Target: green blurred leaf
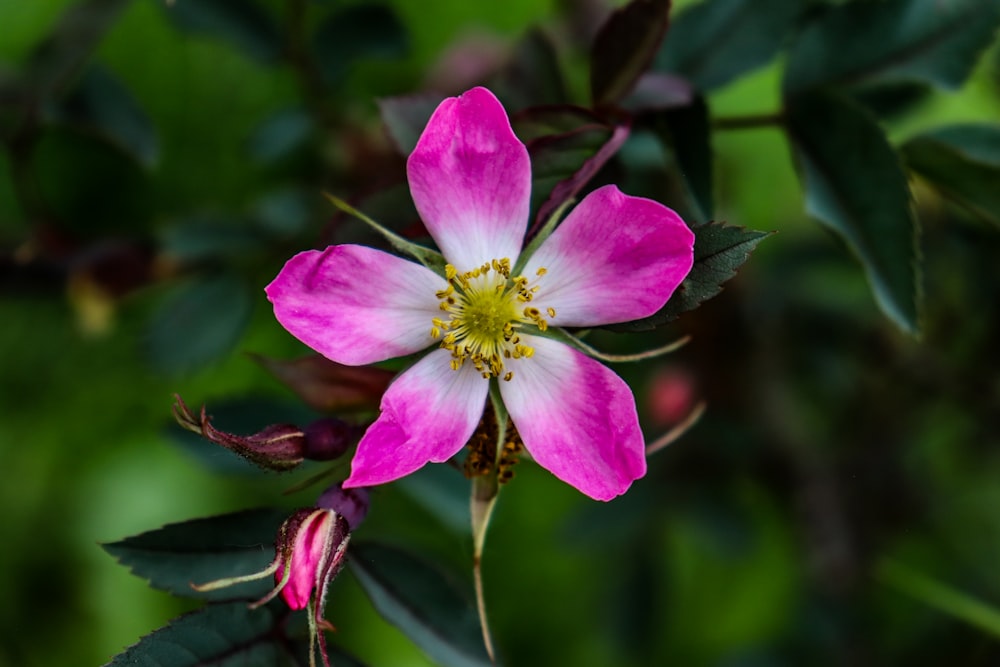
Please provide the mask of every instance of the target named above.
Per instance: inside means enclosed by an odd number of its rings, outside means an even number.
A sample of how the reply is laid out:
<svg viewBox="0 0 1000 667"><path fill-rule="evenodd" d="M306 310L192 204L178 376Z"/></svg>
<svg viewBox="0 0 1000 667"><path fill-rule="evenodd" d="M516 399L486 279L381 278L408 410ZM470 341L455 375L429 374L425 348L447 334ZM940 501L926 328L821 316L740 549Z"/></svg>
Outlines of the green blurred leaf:
<svg viewBox="0 0 1000 667"><path fill-rule="evenodd" d="M920 174L944 194L993 224L1000 225L1000 125L957 125L936 129L912 138L903 145L902 152L907 165Z"/></svg>
<svg viewBox="0 0 1000 667"><path fill-rule="evenodd" d="M720 87L745 74L765 65L775 58L805 7L801 0L705 0L679 13L675 18L670 33L657 54L655 65L656 70L679 74L687 78L701 91L708 91Z"/></svg>
<svg viewBox="0 0 1000 667"><path fill-rule="evenodd" d="M459 472L447 465L428 465L399 480L398 484L414 501L422 506L437 518L444 525L457 534L466 534L471 525L470 506L469 498L471 491L470 481Z"/></svg>
<svg viewBox="0 0 1000 667"><path fill-rule="evenodd" d="M555 48L547 35L541 30L536 28L529 31L515 46L510 60L497 75L490 87L509 111L540 105L554 105L567 103L568 95Z"/></svg>
<svg viewBox="0 0 1000 667"><path fill-rule="evenodd" d="M917 248L918 226L912 213L909 187L898 158L878 125L862 109L844 99L825 92L799 95L787 106L787 128L799 163L805 190L807 212L842 237L856 253L864 268L878 304L882 311L902 329L912 334L918 334L921 291Z"/></svg>
<svg viewBox="0 0 1000 667"><path fill-rule="evenodd" d="M167 296L153 313L147 325L146 348L150 363L160 372L173 373L188 371L217 360L229 353L239 340L249 320L254 301L246 284L238 277L231 275L220 275L201 278L184 284Z"/></svg>
<svg viewBox="0 0 1000 667"><path fill-rule="evenodd" d="M152 587L180 596L217 600L233 599L254 600L262 597L274 587L273 577L269 577L213 591L199 592L190 587L192 583L205 583L220 579L251 574L265 569L275 557L274 544L279 526L288 516L288 511L273 509L257 509L172 524L115 542L103 545L104 549L137 576L147 580Z"/></svg>
<svg viewBox="0 0 1000 667"><path fill-rule="evenodd" d="M151 122L124 85L103 67L96 66L89 69L74 91L60 105L51 108L50 120L72 125L100 136L147 168L152 167L157 160L158 146L156 134Z"/></svg>
<svg viewBox="0 0 1000 667"><path fill-rule="evenodd" d="M195 263L221 259L239 259L262 251L268 248L268 241L264 234L245 219L207 214L199 214L183 219L163 228L159 236L161 251L172 259L185 263Z"/></svg>
<svg viewBox="0 0 1000 667"><path fill-rule="evenodd" d="M383 98L378 100L379 111L387 132L401 154L408 155L413 151L429 119L443 98L439 95L423 94Z"/></svg>
<svg viewBox="0 0 1000 667"><path fill-rule="evenodd" d="M302 108L291 108L278 111L264 120L251 135L247 143L247 151L250 157L260 163L274 162L285 157L304 144L315 133L315 126L311 117Z"/></svg>
<svg viewBox="0 0 1000 667"><path fill-rule="evenodd" d="M84 0L69 7L61 16L56 24L32 54L24 74L25 81L38 97L47 97L58 93L72 82L76 74L90 56L105 33L117 19L120 12L127 5L129 0Z"/></svg>
<svg viewBox="0 0 1000 667"><path fill-rule="evenodd" d="M988 604L965 592L955 589L901 563L890 559L884 559L878 566L875 577L886 585L912 597L943 613L968 623L996 637L1000 637L1000 606Z"/></svg>
<svg viewBox="0 0 1000 667"><path fill-rule="evenodd" d="M877 2L853 2L831 7L815 16L800 33L789 54L784 86L786 93L798 93L808 89L830 84L851 86L860 84L920 82L947 89L956 89L965 81L981 53L992 40L1000 17L1000 0L884 0Z"/></svg>
<svg viewBox="0 0 1000 667"><path fill-rule="evenodd" d="M313 39L313 48L324 80L328 86L334 87L343 82L355 61L364 58L398 58L407 54L410 48L408 32L392 8L386 5L371 4L348 7L328 17L318 28Z"/></svg>
<svg viewBox="0 0 1000 667"><path fill-rule="evenodd" d="M283 635L280 625L287 616L279 602L250 611L244 601L211 605L173 620L166 626L146 636L110 661L105 667L273 667L277 666L302 667L307 664L292 656L286 649L288 641Z"/></svg>
<svg viewBox="0 0 1000 667"><path fill-rule="evenodd" d="M449 667L483 667L492 664L484 648L477 616L471 601L448 576L430 564L398 548L375 543L353 542L351 548L350 567L377 610L389 622L398 628L436 662Z"/></svg>
<svg viewBox="0 0 1000 667"><path fill-rule="evenodd" d="M594 39L590 59L590 82L591 96L595 106L614 104L628 94L640 76L647 68L667 31L669 23L670 0L633 0L627 5L614 11L603 25Z"/></svg>
<svg viewBox="0 0 1000 667"><path fill-rule="evenodd" d="M694 264L690 273L678 289L660 311L646 318L630 322L601 327L616 331L638 331L649 330L675 320L680 314L697 308L700 304L721 292L723 284L735 276L736 272L749 258L750 254L761 240L769 236L770 232L760 232L716 222L692 227L695 234Z"/></svg>
<svg viewBox="0 0 1000 667"><path fill-rule="evenodd" d="M654 123L660 137L671 150L678 169L700 213L699 220L704 222L712 219L714 207L713 184L713 165L708 108L703 98L698 97L690 105L660 112L653 117Z"/></svg>
<svg viewBox="0 0 1000 667"><path fill-rule="evenodd" d="M254 202L251 213L257 226L268 236L280 238L290 238L302 233L307 229L311 222L319 216L319 205L323 201L318 192L308 188L284 187L266 193Z"/></svg>
<svg viewBox="0 0 1000 667"><path fill-rule="evenodd" d="M171 4L164 5L164 9L177 26L188 31L205 34L231 43L249 56L263 63L271 63L277 61L283 50L282 40L274 18L253 0L179 0Z"/></svg>

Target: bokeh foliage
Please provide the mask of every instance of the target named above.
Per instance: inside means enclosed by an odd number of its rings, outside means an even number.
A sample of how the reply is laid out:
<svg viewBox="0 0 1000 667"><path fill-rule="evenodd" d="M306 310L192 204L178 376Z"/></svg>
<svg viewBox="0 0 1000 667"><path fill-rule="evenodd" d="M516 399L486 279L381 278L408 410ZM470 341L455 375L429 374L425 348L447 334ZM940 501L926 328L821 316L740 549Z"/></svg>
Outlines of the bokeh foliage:
<svg viewBox="0 0 1000 667"><path fill-rule="evenodd" d="M197 442L180 449L167 425L172 392L210 407L246 433L278 419L307 419L290 394L242 351L289 359L305 351L272 321L261 290L290 253L336 241L374 239L338 214L319 193L332 191L402 233L415 221L402 184L402 152L439 97L485 81L501 95L532 150L537 179L555 186L589 158L596 178L666 202L697 224L717 220L775 233L720 296L657 332L594 335L600 347L626 353L690 333L694 341L664 362L617 368L636 389L650 438L695 400L706 399L710 410L693 432L651 461L650 473L625 498L598 506L526 464L502 496L486 553L486 585L498 647L507 664L646 665L989 665L1000 659L996 616L1000 607L1000 424L997 339L1000 74L995 0L678 1L662 48L643 58L665 2L634 3L616 29L597 33L612 7L586 2L423 3L250 0L5 0L0 6L0 350L0 446L6 466L2 621L7 629L0 665L98 664L193 604L148 589L96 546L175 521L267 504L310 473L264 476ZM470 547L461 507L442 480L427 476L379 490L360 538L407 545L466 584ZM338 628L336 642L369 664L432 664L404 636L378 618L351 574L335 583L327 615ZM568 103L589 108L552 114L520 112L534 105ZM656 75L627 94L647 64ZM537 190L532 210L545 211L546 193ZM285 506L312 502L298 493Z"/></svg>

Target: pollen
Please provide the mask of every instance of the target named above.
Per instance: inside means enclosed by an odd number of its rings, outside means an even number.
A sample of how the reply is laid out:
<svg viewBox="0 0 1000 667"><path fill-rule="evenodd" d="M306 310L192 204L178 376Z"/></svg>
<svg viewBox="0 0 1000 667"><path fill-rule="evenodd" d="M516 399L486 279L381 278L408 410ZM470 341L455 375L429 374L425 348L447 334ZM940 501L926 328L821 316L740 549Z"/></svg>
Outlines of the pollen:
<svg viewBox="0 0 1000 667"><path fill-rule="evenodd" d="M542 310L529 304L540 291L538 280L548 272L544 267L537 270L535 280L531 281L522 276L511 277L511 263L509 258L492 259L462 274L451 264L445 266L446 288L436 292L442 316L432 318L430 334L435 340L440 339L440 347L451 352L451 368L456 371L469 362L485 378L499 377L509 382L513 377L513 371L505 370L504 359L532 358L535 349L522 343L519 333L526 331L546 331L556 311L550 307Z"/></svg>

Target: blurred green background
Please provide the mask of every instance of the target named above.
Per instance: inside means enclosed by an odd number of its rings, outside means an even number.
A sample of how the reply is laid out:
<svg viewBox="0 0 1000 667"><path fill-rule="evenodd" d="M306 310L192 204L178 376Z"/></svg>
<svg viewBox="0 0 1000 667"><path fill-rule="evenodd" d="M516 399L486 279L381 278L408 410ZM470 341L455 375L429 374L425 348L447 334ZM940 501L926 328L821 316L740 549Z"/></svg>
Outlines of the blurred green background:
<svg viewBox="0 0 1000 667"><path fill-rule="evenodd" d="M541 27L556 46L572 97L585 104L586 40L609 9L600 2L509 0L505 2L260 2L260 17L197 9L197 0L177 0L172 9L155 0L0 0L0 257L0 413L2 581L0 666L98 665L193 604L149 589L97 546L169 522L267 504L307 505L313 494L280 495L312 471L271 476L234 465L224 454L178 446L169 421L173 393L210 408L249 398L266 407L232 422L251 429L294 402L292 395L244 353L287 359L307 352L273 321L262 288L295 251L361 233L352 223L334 222L320 191L363 197L399 181L402 163L380 125L377 98L433 89L452 94L489 77L532 27ZM616 369L635 387L649 437L663 433L701 399L709 411L688 435L651 460L650 474L614 504L598 505L526 463L502 495L484 558L487 596L500 655L511 665L1000 665L1000 383L998 234L914 183L926 268L924 338L908 339L877 311L860 268L839 242L806 217L788 148L777 130L714 133L718 220L776 232L718 298L656 334L595 336L602 348L630 352L690 333L694 341L664 361ZM472 548L467 534L434 512L426 490L379 488L362 535L411 544L466 578ZM339 629L333 640L372 665L431 665L400 633L380 620L349 576L333 588L326 617ZM894 140L944 121L1000 119L1000 59L993 48L962 92L937 96L888 126ZM715 117L769 112L777 109L780 62L719 91L709 99ZM638 135L624 149L630 160L658 159ZM277 57L282 43L299 67ZM320 30L317 43L294 37Z"/></svg>

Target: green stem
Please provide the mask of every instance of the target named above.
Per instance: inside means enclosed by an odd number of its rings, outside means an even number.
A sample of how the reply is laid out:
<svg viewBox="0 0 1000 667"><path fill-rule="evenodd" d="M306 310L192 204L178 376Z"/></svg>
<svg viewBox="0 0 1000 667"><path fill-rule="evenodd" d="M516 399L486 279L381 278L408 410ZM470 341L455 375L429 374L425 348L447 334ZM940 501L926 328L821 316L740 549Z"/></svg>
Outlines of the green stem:
<svg viewBox="0 0 1000 667"><path fill-rule="evenodd" d="M492 664L496 663L495 654L487 618L482 577L482 555L488 526L499 491L499 486L495 475L490 474L473 478L470 503L473 543L474 547L473 562L473 573L477 608L484 644Z"/></svg>

